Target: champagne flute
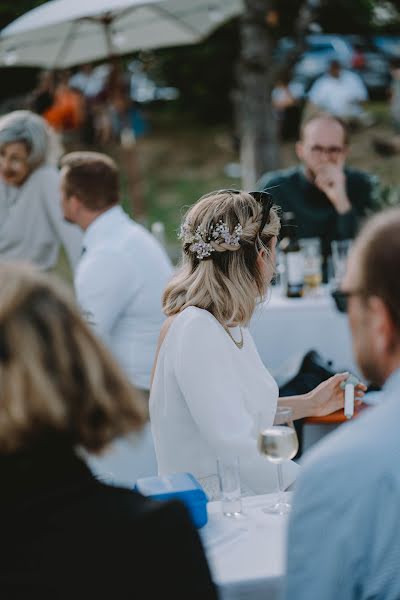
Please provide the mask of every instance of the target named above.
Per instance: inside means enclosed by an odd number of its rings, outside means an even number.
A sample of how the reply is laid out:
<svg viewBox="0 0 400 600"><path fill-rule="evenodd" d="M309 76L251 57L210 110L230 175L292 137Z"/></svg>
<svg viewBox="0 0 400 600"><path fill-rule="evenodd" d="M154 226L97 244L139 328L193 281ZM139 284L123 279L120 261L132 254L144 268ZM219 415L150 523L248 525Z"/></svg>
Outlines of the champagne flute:
<svg viewBox="0 0 400 600"><path fill-rule="evenodd" d="M299 446L296 432L293 423L291 408L277 408L274 425L270 427L261 429L258 440L258 447L261 454L267 457L268 460L277 465L279 492L278 500L273 506L263 509L265 513L276 514L287 514L291 510L291 505L285 497L283 483L283 471L282 466L283 462L292 459L297 454Z"/></svg>

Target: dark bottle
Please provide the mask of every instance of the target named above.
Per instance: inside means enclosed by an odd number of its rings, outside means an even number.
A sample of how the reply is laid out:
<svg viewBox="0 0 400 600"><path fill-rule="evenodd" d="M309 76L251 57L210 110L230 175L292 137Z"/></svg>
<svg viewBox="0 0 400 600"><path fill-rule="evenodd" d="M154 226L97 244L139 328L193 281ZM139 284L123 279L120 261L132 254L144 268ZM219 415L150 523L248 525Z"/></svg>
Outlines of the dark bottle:
<svg viewBox="0 0 400 600"><path fill-rule="evenodd" d="M290 212L285 212L282 218L282 230L283 238L279 246L284 258L286 293L287 297L296 298L303 296L304 284L304 260L298 239L296 222L294 213Z"/></svg>

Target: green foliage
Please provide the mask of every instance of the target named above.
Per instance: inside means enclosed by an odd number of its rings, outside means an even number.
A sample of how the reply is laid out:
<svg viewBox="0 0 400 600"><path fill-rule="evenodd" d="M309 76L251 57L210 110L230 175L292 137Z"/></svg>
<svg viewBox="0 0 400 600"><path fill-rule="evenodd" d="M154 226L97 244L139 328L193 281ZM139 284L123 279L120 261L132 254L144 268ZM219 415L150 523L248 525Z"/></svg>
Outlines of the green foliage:
<svg viewBox="0 0 400 600"><path fill-rule="evenodd" d="M180 97L175 104L175 108L177 115L185 116L189 114L201 123L228 122L231 117L231 104L229 96L235 84L234 68L239 52L239 34L238 19L234 19L222 27L201 44L160 50L153 53L155 61L152 70L158 80L164 80L169 85L177 87L180 91Z"/></svg>
<svg viewBox="0 0 400 600"><path fill-rule="evenodd" d="M326 2L322 6L319 22L324 32L331 33L354 34L366 34L371 33L374 0L335 0Z"/></svg>

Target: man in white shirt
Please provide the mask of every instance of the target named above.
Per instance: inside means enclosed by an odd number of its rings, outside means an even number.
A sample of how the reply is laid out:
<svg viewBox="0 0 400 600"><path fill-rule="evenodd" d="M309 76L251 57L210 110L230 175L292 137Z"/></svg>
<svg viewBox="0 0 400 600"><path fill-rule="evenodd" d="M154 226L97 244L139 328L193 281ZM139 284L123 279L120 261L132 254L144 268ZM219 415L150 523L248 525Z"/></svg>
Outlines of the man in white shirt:
<svg viewBox="0 0 400 600"><path fill-rule="evenodd" d="M308 96L309 101L320 110L327 112L346 121L359 121L368 126L367 117L371 117L363 110L362 103L368 100L368 92L361 78L355 73L348 70L343 70L339 62L334 59L330 64L328 73L320 77L315 81L310 90Z"/></svg>
<svg viewBox="0 0 400 600"><path fill-rule="evenodd" d="M170 262L164 250L147 230L130 219L118 204L119 196L119 181L118 170L111 158L95 152L74 152L65 156L62 161L61 184L64 216L67 221L78 224L84 232L82 256L75 275L75 287L78 301L87 318L112 352L135 386L147 392L150 386L150 375L163 316L161 306L161 296L172 271Z"/></svg>

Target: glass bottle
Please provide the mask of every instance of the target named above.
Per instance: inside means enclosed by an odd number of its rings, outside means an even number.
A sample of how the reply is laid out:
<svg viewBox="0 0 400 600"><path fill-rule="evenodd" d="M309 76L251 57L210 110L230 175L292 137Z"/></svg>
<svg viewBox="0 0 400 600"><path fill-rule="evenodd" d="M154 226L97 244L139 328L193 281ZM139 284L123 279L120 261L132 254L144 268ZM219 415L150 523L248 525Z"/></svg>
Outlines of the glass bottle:
<svg viewBox="0 0 400 600"><path fill-rule="evenodd" d="M285 212L282 218L282 231L284 236L280 244L280 249L283 253L285 270L286 292L286 296L292 298L298 298L303 296L304 286L304 259L299 242L296 223L295 214L291 212Z"/></svg>

